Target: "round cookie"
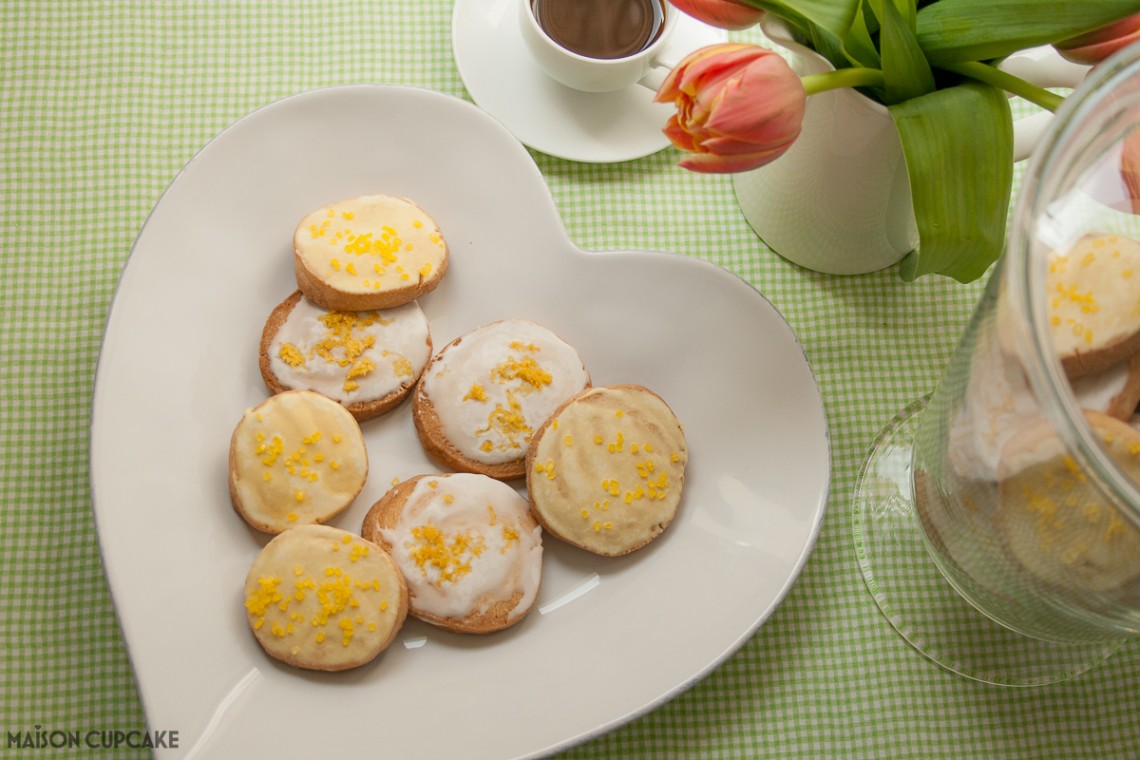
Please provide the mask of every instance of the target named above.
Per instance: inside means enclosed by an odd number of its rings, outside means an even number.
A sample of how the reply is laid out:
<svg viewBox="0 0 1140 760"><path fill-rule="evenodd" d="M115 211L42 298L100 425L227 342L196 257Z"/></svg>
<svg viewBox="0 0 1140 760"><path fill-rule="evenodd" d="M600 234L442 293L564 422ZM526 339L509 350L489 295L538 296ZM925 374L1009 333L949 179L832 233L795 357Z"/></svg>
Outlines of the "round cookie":
<svg viewBox="0 0 1140 760"><path fill-rule="evenodd" d="M421 475L395 486L374 504L363 520L362 535L389 551L409 584L411 615L451 631L466 633L489 633L507 628L525 617L535 602L541 582L542 564L542 531L529 512L527 503L512 487L484 475L462 473L446 475Z"/></svg>
<svg viewBox="0 0 1140 760"><path fill-rule="evenodd" d="M1140 353L1129 359L1101 372L1082 376L1071 381L1071 389L1080 407L1087 410L1100 412L1125 421L1131 420L1140 401Z"/></svg>
<svg viewBox="0 0 1140 760"><path fill-rule="evenodd" d="M413 395L413 421L424 451L442 466L455 470L484 474L499 479L521 478L525 472L523 461L534 430L566 399L590 385L590 377L577 351L545 327L523 320L502 320L481 327L447 344L429 363Z"/></svg>
<svg viewBox="0 0 1140 760"><path fill-rule="evenodd" d="M407 587L394 561L378 546L340 529L319 525L308 525L289 530L270 541L256 557L245 580L244 599L248 622L258 642L270 656L294 666L311 670L338 671L356 667L371 661L391 643L407 617L409 595Z"/></svg>
<svg viewBox="0 0 1140 760"><path fill-rule="evenodd" d="M642 547L661 534L674 518L680 501L688 455L683 427L667 404L653 392L637 384L593 387L577 394L551 416L534 437L526 459L527 488L533 515L550 534L582 549L604 556L621 556Z"/></svg>
<svg viewBox="0 0 1140 760"><path fill-rule="evenodd" d="M294 234L294 267L297 284L307 297L323 308L347 311L360 311L391 308L412 301L434 289L445 274L448 264L448 247L437 223L421 208L410 200L386 195L373 195L352 198L319 208L301 220Z"/></svg>
<svg viewBox="0 0 1140 760"><path fill-rule="evenodd" d="M272 311L264 327L259 349L259 368L267 387L274 393L295 389L313 390L342 403L359 422L370 419L391 410L408 395L430 358L432 346L427 319L415 301L390 309L355 312L328 310L313 304L298 289Z"/></svg>
<svg viewBox="0 0 1140 760"><path fill-rule="evenodd" d="M323 522L347 508L362 488L368 472L367 453L359 425L349 412L338 403L318 393L302 390L281 393L246 411L232 434L229 452L229 490L235 510L255 529L274 534L305 524Z"/></svg>
<svg viewBox="0 0 1140 760"><path fill-rule="evenodd" d="M1140 279L1140 242L1116 234L1085 235L1066 252L1049 253L1046 283L1052 343L1066 373L1070 379L1105 370L1140 352L1140 311L1137 307L1137 283Z"/></svg>
<svg viewBox="0 0 1140 760"><path fill-rule="evenodd" d="M1046 582L1079 592L1102 592L1114 590L1140 578L1140 531L1103 498L1066 450L1050 424L1044 422L1020 433L1003 448L999 469L999 498L998 521L1009 550L1021 565ZM1086 420L1108 454L1127 475L1140 482L1140 433L1124 422L1101 413L1085 411Z"/></svg>

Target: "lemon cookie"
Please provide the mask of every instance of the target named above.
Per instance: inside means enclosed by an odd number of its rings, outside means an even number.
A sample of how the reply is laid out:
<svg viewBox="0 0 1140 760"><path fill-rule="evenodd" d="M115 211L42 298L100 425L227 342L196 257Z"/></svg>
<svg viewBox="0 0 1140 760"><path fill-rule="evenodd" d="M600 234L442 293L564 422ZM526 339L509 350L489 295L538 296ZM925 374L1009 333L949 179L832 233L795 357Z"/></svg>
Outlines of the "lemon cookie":
<svg viewBox="0 0 1140 760"><path fill-rule="evenodd" d="M1098 234L1084 236L1068 251L1049 253L1046 283L1052 343L1067 375L1075 378L1107 369L1140 351L1140 242L1117 235Z"/></svg>
<svg viewBox="0 0 1140 760"><path fill-rule="evenodd" d="M428 321L415 301L389 309L359 312L331 311L315 305L298 290L273 309L264 327L259 352L259 368L267 387L275 393L293 389L309 389L342 403L359 422L388 412L408 395L430 358L432 347Z"/></svg>
<svg viewBox="0 0 1140 760"><path fill-rule="evenodd" d="M602 556L618 556L634 551L660 535L674 518L681 498L688 453L682 425L667 404L657 394L636 384L593 387L575 396L552 415L535 436L526 459L527 489L533 514L549 533L571 544Z"/></svg>
<svg viewBox="0 0 1140 760"><path fill-rule="evenodd" d="M502 320L479 328L447 344L429 363L413 395L413 420L425 452L440 464L451 469L484 474L500 479L520 478L525 474L523 461L534 430L566 399L590 385L590 377L577 351L545 327L523 320Z"/></svg>
<svg viewBox="0 0 1140 760"><path fill-rule="evenodd" d="M1090 478L1068 452L1050 424L1044 422L1021 432L1004 447L999 468L999 523L1010 550L1019 563L1047 583L1077 591L1105 592L1140 580L1140 531L1106 501ZM1097 412L1084 412L1093 434L1125 474L1140 482L1140 433L1124 422Z"/></svg>
<svg viewBox="0 0 1140 760"><path fill-rule="evenodd" d="M253 527L264 532L277 533L300 525L323 522L348 507L363 487L368 469L366 449L358 423L342 405L316 392L302 390L281 393L246 411L232 434L229 452L229 488L234 508Z"/></svg>
<svg viewBox="0 0 1140 760"><path fill-rule="evenodd" d="M385 195L372 195L352 198L319 208L301 220L294 234L294 268L298 287L315 303L325 308L350 311L391 308L413 300L433 290L445 274L448 264L448 247L436 221L411 200Z"/></svg>
<svg viewBox="0 0 1140 760"><path fill-rule="evenodd" d="M1071 388L1079 406L1087 410L1101 412L1125 421L1131 420L1140 401L1140 353L1102 372L1082 376L1071 381Z"/></svg>
<svg viewBox="0 0 1140 760"><path fill-rule="evenodd" d="M270 656L294 666L313 670L338 671L356 667L371 661L391 643L407 617L408 589L394 561L378 546L344 530L322 525L308 525L284 532L268 543L254 560L244 585L244 601L248 622L258 642Z"/></svg>
<svg viewBox="0 0 1140 760"><path fill-rule="evenodd" d="M372 506L363 522L361 535L382 545L392 555L409 585L411 615L448 630L466 633L487 633L501 630L518 622L528 613L537 598L542 572L542 531L529 512L527 503L511 486L482 475L461 473L448 475L422 475L396 485Z"/></svg>

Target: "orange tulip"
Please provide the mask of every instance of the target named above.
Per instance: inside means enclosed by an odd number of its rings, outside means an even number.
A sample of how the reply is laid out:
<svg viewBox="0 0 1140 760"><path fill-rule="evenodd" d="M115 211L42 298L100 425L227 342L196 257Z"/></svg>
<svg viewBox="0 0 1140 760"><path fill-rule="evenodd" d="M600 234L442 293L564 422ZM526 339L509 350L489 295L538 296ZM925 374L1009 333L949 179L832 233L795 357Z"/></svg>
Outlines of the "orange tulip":
<svg viewBox="0 0 1140 760"><path fill-rule="evenodd" d="M1089 65L1094 65L1104 60L1117 51L1140 39L1140 13L1126 17L1102 28L1053 44L1055 48L1061 56L1074 63Z"/></svg>
<svg viewBox="0 0 1140 760"><path fill-rule="evenodd" d="M679 10L705 23L722 29L739 30L753 26L763 17L764 12L744 3L733 0L671 0L671 4Z"/></svg>
<svg viewBox="0 0 1140 760"><path fill-rule="evenodd" d="M788 150L800 133L807 95L799 77L778 53L754 45L727 43L701 48L683 59L662 84L655 97L657 102L673 102L677 110L663 130L675 146L692 154L679 162L681 167L698 172L721 173L745 171L771 162Z"/></svg>

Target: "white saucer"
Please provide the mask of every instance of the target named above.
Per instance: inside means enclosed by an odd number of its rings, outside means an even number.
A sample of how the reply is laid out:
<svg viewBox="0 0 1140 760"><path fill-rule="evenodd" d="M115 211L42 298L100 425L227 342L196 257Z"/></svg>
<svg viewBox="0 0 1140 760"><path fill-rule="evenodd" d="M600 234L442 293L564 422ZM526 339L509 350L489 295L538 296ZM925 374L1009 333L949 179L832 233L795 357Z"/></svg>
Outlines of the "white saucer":
<svg viewBox="0 0 1140 760"><path fill-rule="evenodd" d="M609 163L629 160L656 153L670 143L661 131L674 111L672 105L652 103L653 91L638 84L610 93L584 93L564 86L547 77L533 62L518 32L517 0L456 0L452 20L453 53L461 77L475 103L500 121L524 144L558 158L594 163ZM727 40L727 33L680 14L665 59L678 60L695 49Z"/></svg>

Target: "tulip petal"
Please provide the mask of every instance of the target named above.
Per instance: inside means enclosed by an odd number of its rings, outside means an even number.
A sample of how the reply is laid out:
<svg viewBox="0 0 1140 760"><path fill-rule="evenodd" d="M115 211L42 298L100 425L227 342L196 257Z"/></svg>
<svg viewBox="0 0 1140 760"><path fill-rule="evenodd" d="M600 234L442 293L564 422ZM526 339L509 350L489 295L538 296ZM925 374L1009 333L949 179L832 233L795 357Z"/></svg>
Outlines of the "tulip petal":
<svg viewBox="0 0 1140 760"><path fill-rule="evenodd" d="M737 30L745 29L755 25L763 16L765 12L745 4L731 0L671 0L671 4L683 12L705 23L722 29Z"/></svg>
<svg viewBox="0 0 1140 760"><path fill-rule="evenodd" d="M779 156L769 156L765 155L759 158L752 156L724 157L706 153L689 155L680 160L678 164L681 168L700 173L734 173L751 170L767 164Z"/></svg>

